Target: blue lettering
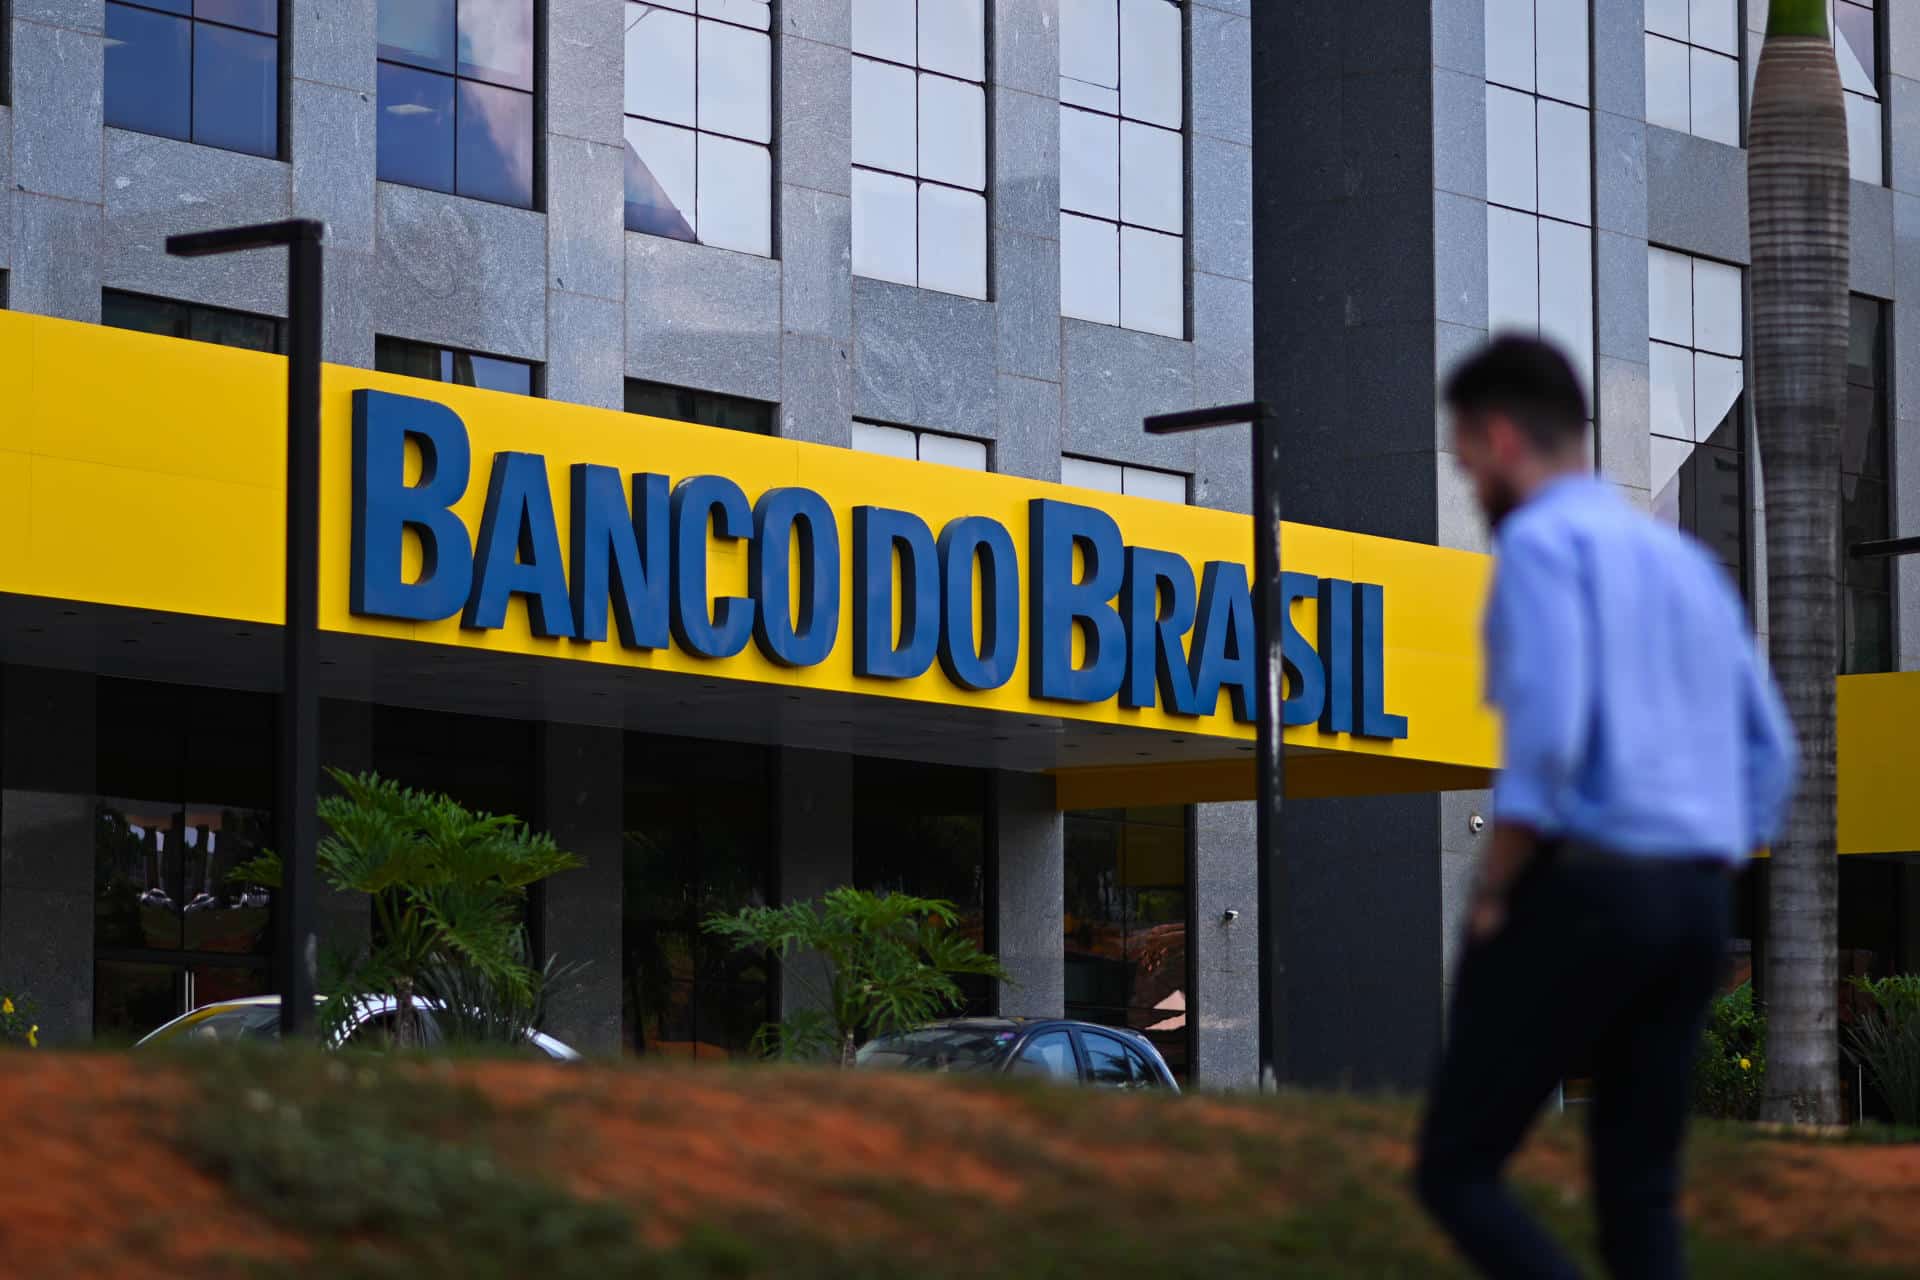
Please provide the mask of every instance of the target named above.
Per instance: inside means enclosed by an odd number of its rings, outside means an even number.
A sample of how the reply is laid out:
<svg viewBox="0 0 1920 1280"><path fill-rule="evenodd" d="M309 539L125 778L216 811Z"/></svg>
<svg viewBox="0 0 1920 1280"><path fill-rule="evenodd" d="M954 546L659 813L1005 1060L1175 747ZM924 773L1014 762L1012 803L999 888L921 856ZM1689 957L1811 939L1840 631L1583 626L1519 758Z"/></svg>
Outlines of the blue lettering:
<svg viewBox="0 0 1920 1280"><path fill-rule="evenodd" d="M933 662L939 637L939 586L934 538L926 523L914 514L880 507L862 506L853 509L854 569L854 671L857 676L890 679L912 679L926 672ZM899 556L901 585L899 646L894 647L893 561Z"/></svg>
<svg viewBox="0 0 1920 1280"><path fill-rule="evenodd" d="M1181 639L1194 625L1196 606L1193 572L1185 558L1169 552L1129 546L1125 559L1126 568L1120 595L1122 613L1126 621L1128 648L1127 678L1120 692L1121 705L1132 708L1152 707L1157 691L1168 713L1187 715L1196 714L1193 680Z"/></svg>
<svg viewBox="0 0 1920 1280"><path fill-rule="evenodd" d="M1353 710L1354 630L1352 624L1352 583L1346 580L1325 579L1320 582L1318 606L1319 636L1318 655L1325 668L1325 698L1320 721L1322 731L1328 733L1353 733Z"/></svg>
<svg viewBox="0 0 1920 1280"><path fill-rule="evenodd" d="M712 475L688 478L676 485L671 497L671 512L674 578L671 623L674 638L681 648L698 657L730 658L744 649L754 631L755 602L749 597L721 597L709 601L708 576L709 533L732 541L752 536L752 513L742 490L732 480Z"/></svg>
<svg viewBox="0 0 1920 1280"><path fill-rule="evenodd" d="M532 634L548 638L572 636L572 618L544 458L533 453L503 452L495 455L486 502L476 541L478 549L476 573L461 625L474 629L494 629L503 625L510 596L525 595Z"/></svg>
<svg viewBox="0 0 1920 1280"><path fill-rule="evenodd" d="M1019 649L1019 570L1012 540L1002 523L983 517L965 517L949 522L938 539L943 587L939 659L950 681L974 692L1001 687L1011 679ZM975 650L973 602L976 565L980 584L982 645Z"/></svg>
<svg viewBox="0 0 1920 1280"><path fill-rule="evenodd" d="M353 392L352 540L349 603L353 613L432 622L457 614L466 596L472 571L472 548L465 525L450 509L467 491L471 451L465 426L451 409L432 401L369 390ZM414 529L423 548L423 568L419 582L406 583L401 570L405 529ZM424 460L419 483L413 487L404 484L406 440L414 440Z"/></svg>
<svg viewBox="0 0 1920 1280"><path fill-rule="evenodd" d="M1030 501L1030 624L1033 629L1031 691L1035 697L1094 704L1116 696L1126 675L1126 628L1112 603L1124 578L1124 546L1118 526L1109 515L1096 509L1045 498ZM1071 641L1077 629L1085 635L1085 667L1073 667ZM1074 548L1079 547L1084 561L1084 578L1074 579Z"/></svg>
<svg viewBox="0 0 1920 1280"><path fill-rule="evenodd" d="M1246 568L1238 563L1214 561L1205 565L1197 610L1199 621L1194 637L1191 665L1195 704L1200 715L1214 714L1222 688L1229 693L1234 718L1246 723L1254 720L1255 696L1255 667L1253 610Z"/></svg>
<svg viewBox="0 0 1920 1280"><path fill-rule="evenodd" d="M837 634L840 588L840 557L837 527L831 508L817 492L799 487L782 487L765 491L754 508L754 535L749 548L750 581L758 601L753 634L764 655L776 663L795 667L816 666L830 654ZM800 579L799 623L791 615L791 544L798 540Z"/></svg>
<svg viewBox="0 0 1920 1280"><path fill-rule="evenodd" d="M1384 592L1379 584L1357 583L1353 589L1356 617L1354 632L1354 696L1359 725L1357 732L1365 736L1389 739L1404 739L1409 735L1406 717L1386 713L1384 707Z"/></svg>
<svg viewBox="0 0 1920 1280"><path fill-rule="evenodd" d="M668 645L669 502L667 477L657 474L633 475L631 510L618 472L611 467L577 464L570 468L570 562L574 634L579 640L596 642L606 639L610 596L621 644L629 648L662 649Z"/></svg>
<svg viewBox="0 0 1920 1280"><path fill-rule="evenodd" d="M1302 599L1317 599L1320 581L1312 575L1285 571L1281 574L1283 619L1282 653L1284 674L1292 690L1283 703L1283 727L1312 724L1320 718L1326 697L1326 680L1321 660L1311 644L1295 627L1291 614L1293 602Z"/></svg>

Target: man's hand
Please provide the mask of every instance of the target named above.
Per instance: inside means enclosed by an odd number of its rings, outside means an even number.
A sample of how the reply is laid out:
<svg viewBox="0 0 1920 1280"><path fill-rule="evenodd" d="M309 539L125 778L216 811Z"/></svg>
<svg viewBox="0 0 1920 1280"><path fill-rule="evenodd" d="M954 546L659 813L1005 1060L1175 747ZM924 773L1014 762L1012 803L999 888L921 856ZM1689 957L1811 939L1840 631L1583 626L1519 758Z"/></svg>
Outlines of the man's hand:
<svg viewBox="0 0 1920 1280"><path fill-rule="evenodd" d="M1507 917L1507 903L1503 893L1481 888L1476 891L1468 912L1467 935L1470 942L1477 945L1484 944L1496 936L1505 925Z"/></svg>

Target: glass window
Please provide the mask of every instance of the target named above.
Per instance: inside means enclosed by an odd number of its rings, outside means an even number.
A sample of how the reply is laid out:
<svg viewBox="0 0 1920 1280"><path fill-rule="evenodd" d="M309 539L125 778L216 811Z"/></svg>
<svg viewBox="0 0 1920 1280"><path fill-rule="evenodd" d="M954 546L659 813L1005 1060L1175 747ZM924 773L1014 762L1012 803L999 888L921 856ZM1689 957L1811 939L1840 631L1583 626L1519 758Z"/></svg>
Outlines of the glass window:
<svg viewBox="0 0 1920 1280"><path fill-rule="evenodd" d="M770 13L766 0L706 0L695 15L692 0L676 0L671 4L628 2L625 6L625 223L627 230L767 256L772 254L771 85Z"/></svg>
<svg viewBox="0 0 1920 1280"><path fill-rule="evenodd" d="M1081 1045L1087 1054L1087 1083L1097 1087L1128 1089L1137 1087L1140 1082L1137 1072L1138 1059L1125 1044L1112 1037L1097 1032L1081 1032Z"/></svg>
<svg viewBox="0 0 1920 1280"><path fill-rule="evenodd" d="M377 173L380 179L525 208L534 206L533 0L417 0L379 0L379 37Z"/></svg>
<svg viewBox="0 0 1920 1280"><path fill-rule="evenodd" d="M990 951L995 948L988 917L988 774L981 770L857 756L853 765L854 811L852 853L853 884L874 892L900 892L954 902L960 918L955 930ZM958 980L966 999L962 1013L991 1014L996 1003L991 980L964 974Z"/></svg>
<svg viewBox="0 0 1920 1280"><path fill-rule="evenodd" d="M1493 0L1486 8L1486 108L1488 320L1491 331L1536 334L1559 345L1573 362L1591 396L1595 366L1592 245L1593 204L1590 87L1588 70L1589 20L1587 0Z"/></svg>
<svg viewBox="0 0 1920 1280"><path fill-rule="evenodd" d="M1065 455L1062 459L1062 483L1076 487L1149 498L1183 504L1188 502L1188 478L1185 474L1129 465L1124 465Z"/></svg>
<svg viewBox="0 0 1920 1280"><path fill-rule="evenodd" d="M770 901L774 840L771 754L763 747L631 733L625 740L625 867L623 885L623 1023L626 1041L638 1054L722 1059L747 1054L756 1031L773 1016L772 970L763 955L736 950L699 928L706 916Z"/></svg>
<svg viewBox="0 0 1920 1280"><path fill-rule="evenodd" d="M1840 515L1843 595L1841 651L1842 673L1884 672L1895 668L1892 603L1892 562L1884 558L1856 559L1847 554L1852 544L1893 537L1889 488L1885 303L1856 295L1851 301L1851 325L1848 370L1848 407L1842 430Z"/></svg>
<svg viewBox="0 0 1920 1280"><path fill-rule="evenodd" d="M184 0L110 1L105 8L106 41L103 116L107 125L263 156L279 154L279 54L277 5L271 0L204 0L190 7Z"/></svg>
<svg viewBox="0 0 1920 1280"><path fill-rule="evenodd" d="M629 378L625 385L625 410L630 413L764 435L774 435L775 405L762 401Z"/></svg>
<svg viewBox="0 0 1920 1280"><path fill-rule="evenodd" d="M1079 1070L1069 1034L1065 1031L1050 1031L1031 1038L1009 1068L1009 1074L1022 1077L1047 1079L1074 1083L1079 1077Z"/></svg>
<svg viewBox="0 0 1920 1280"><path fill-rule="evenodd" d="M1071 812L1064 817L1065 867L1066 999L1067 1015L1085 1021L1132 1028L1148 1037L1180 1078L1191 1060L1187 947L1189 810L1179 807ZM1104 1040L1123 1052L1118 1041Z"/></svg>
<svg viewBox="0 0 1920 1280"><path fill-rule="evenodd" d="M852 223L853 271L858 275L976 298L986 298L986 207L985 10L982 0L858 0L853 11L852 102Z"/></svg>
<svg viewBox="0 0 1920 1280"><path fill-rule="evenodd" d="M1186 333L1184 74L1182 12L1176 0L1067 0L1061 6L1061 77L1060 100L1062 311L1065 316L1176 337Z"/></svg>
<svg viewBox="0 0 1920 1280"><path fill-rule="evenodd" d="M989 470L989 450L985 442L947 434L857 420L852 425L852 446L855 450L982 471Z"/></svg>
<svg viewBox="0 0 1920 1280"><path fill-rule="evenodd" d="M1649 123L1733 146L1740 146L1740 75L1737 0L1650 0L1646 7L1646 110Z"/></svg>
<svg viewBox="0 0 1920 1280"><path fill-rule="evenodd" d="M1846 103L1852 176L1857 180L1877 185L1884 181L1882 126L1884 109L1879 86L1880 58L1879 14L1871 0L1830 0L1831 25Z"/></svg>
<svg viewBox="0 0 1920 1280"><path fill-rule="evenodd" d="M95 1035L109 1040L134 1039L194 1007L267 991L265 963L272 942L273 895L266 887L233 880L232 871L272 844L272 698L260 695L102 678L96 700L96 793L93 804Z"/></svg>
<svg viewBox="0 0 1920 1280"><path fill-rule="evenodd" d="M376 337L375 366L377 371L523 395L534 395L534 364L520 360L486 355L380 335Z"/></svg>
<svg viewBox="0 0 1920 1280"><path fill-rule="evenodd" d="M1745 445L1742 273L1739 268L1650 247L1649 258L1651 487L1654 513L1699 538L1745 589L1747 496Z"/></svg>
<svg viewBox="0 0 1920 1280"><path fill-rule="evenodd" d="M106 289L102 294L102 323L110 326L266 352L282 352L282 322L276 318L233 310Z"/></svg>

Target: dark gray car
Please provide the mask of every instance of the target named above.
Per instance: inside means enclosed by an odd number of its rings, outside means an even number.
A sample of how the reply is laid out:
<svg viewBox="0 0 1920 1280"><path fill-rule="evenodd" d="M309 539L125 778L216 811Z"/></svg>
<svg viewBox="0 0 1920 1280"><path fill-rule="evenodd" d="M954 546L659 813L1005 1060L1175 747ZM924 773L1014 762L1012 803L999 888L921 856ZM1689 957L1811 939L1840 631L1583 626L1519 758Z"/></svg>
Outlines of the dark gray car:
<svg viewBox="0 0 1920 1280"><path fill-rule="evenodd" d="M1144 1036L1126 1029L1062 1019L1000 1018L962 1018L933 1023L917 1029L877 1037L858 1050L856 1065L862 1068L994 1073L1110 1088L1179 1090L1163 1058Z"/></svg>

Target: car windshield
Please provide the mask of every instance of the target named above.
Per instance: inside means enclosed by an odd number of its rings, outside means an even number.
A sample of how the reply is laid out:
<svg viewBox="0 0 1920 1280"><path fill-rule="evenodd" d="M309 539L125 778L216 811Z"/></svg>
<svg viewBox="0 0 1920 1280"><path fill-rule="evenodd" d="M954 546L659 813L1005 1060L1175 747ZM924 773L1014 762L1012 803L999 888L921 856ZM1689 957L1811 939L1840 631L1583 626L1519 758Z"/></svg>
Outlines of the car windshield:
<svg viewBox="0 0 1920 1280"><path fill-rule="evenodd" d="M268 1040L277 1038L279 1030L279 1010L276 1004L262 1005L208 1006L184 1017L150 1036L152 1043L248 1040Z"/></svg>
<svg viewBox="0 0 1920 1280"><path fill-rule="evenodd" d="M949 1025L881 1036L859 1049L855 1063L861 1067L964 1072L991 1070L1019 1037L1016 1028L1001 1026L965 1026Z"/></svg>

